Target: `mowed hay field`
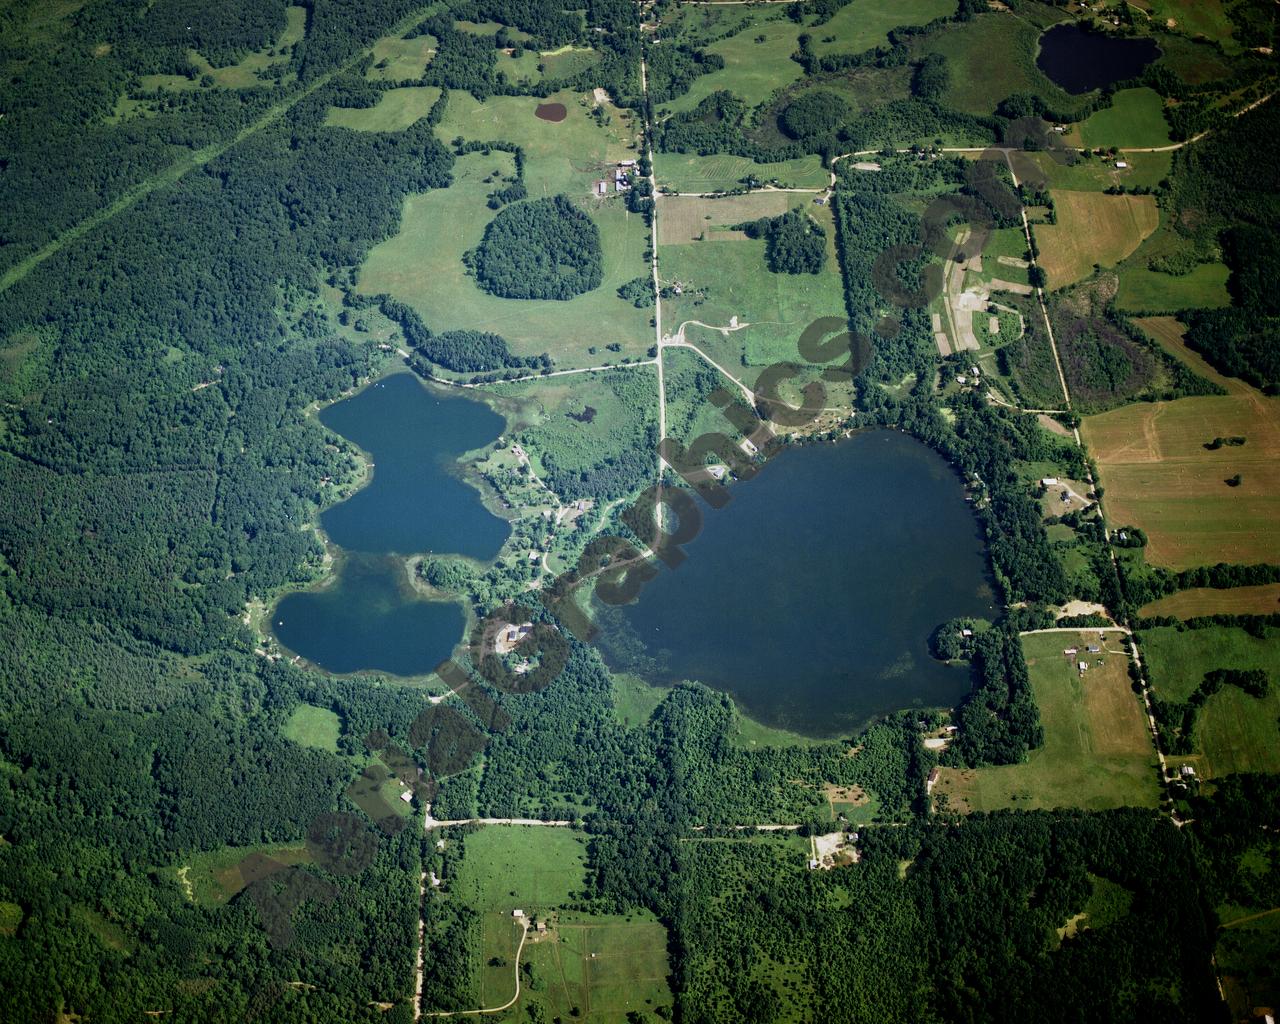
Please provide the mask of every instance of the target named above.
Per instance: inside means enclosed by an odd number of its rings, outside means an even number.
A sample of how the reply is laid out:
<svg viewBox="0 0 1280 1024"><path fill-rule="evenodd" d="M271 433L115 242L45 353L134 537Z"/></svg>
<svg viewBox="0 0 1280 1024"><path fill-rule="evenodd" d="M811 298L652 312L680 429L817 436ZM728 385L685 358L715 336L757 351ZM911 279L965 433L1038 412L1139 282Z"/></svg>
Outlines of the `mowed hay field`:
<svg viewBox="0 0 1280 1024"><path fill-rule="evenodd" d="M752 176L763 182L777 181L786 187L821 188L828 184L830 177L817 155L811 155L782 162L757 163L746 157L724 154L705 156L675 153L656 153L654 157L655 176L660 188L664 186L679 192L709 192L734 189L739 186L744 177Z"/></svg>
<svg viewBox="0 0 1280 1024"><path fill-rule="evenodd" d="M566 301L510 299L492 295L480 288L463 265L464 252L478 245L494 212L486 207L487 195L501 184L484 180L496 170L507 177L514 172L510 153L469 154L456 160L452 186L411 197L405 203L399 234L373 248L361 270L358 291L372 295L386 292L412 306L434 332L471 328L503 335L516 355L550 354L559 369L597 365L606 360L587 349L617 343L623 347L607 361L644 357L654 341L649 309L638 309L616 294L621 285L647 273L644 255L650 233L641 216L627 212L622 195L596 201L585 190L572 196L599 228L603 253L603 283L596 289ZM542 178L549 194L562 191Z"/></svg>
<svg viewBox="0 0 1280 1024"><path fill-rule="evenodd" d="M1194 765L1201 778L1209 779L1239 772L1280 772L1280 630L1268 629L1263 640L1232 626L1179 631L1176 627L1164 627L1141 632L1142 653L1155 695L1167 701L1186 701L1201 683L1206 673L1221 668L1267 670L1271 679L1270 693L1259 699L1229 684L1208 699L1198 717L1193 738L1194 756L1174 760Z"/></svg>
<svg viewBox="0 0 1280 1024"><path fill-rule="evenodd" d="M696 321L709 325L711 329L689 325L685 339L699 347L721 366L750 383L762 367L780 360L798 361L797 342L803 330L819 317L845 317L843 286L834 245L834 228L830 208L817 206L802 199L805 211L823 228L827 237L827 260L820 274L775 274L766 267L764 239L733 238L659 246L659 277L664 288L679 283L683 294L662 299L663 332L674 336L683 322ZM667 207L675 203L676 218L688 218L687 199L659 198L658 221L660 226ZM761 193L751 198L763 209L774 202L777 194ZM734 316L744 328L727 331Z"/></svg>
<svg viewBox="0 0 1280 1024"><path fill-rule="evenodd" d="M1099 640L1098 630L1023 635L1022 643L1045 734L1043 747L1031 751L1025 764L967 769L943 768L933 791L936 808L961 812L1066 807L1100 810L1124 806L1156 807L1160 797L1156 754L1141 701L1131 688L1127 656L1116 631ZM1103 653L1063 656L1065 648L1078 647L1082 653L1089 642L1103 646ZM1075 664L1086 659L1090 666L1081 676Z"/></svg>
<svg viewBox="0 0 1280 1024"><path fill-rule="evenodd" d="M328 107L324 125L362 131L385 132L403 131L428 114L442 92L438 87L423 87L413 86L387 90L372 108L352 108Z"/></svg>
<svg viewBox="0 0 1280 1024"><path fill-rule="evenodd" d="M1147 562L1174 569L1224 562L1280 562L1280 399L1267 397L1237 379L1223 377L1183 344L1183 327L1171 317L1153 317L1135 321L1168 351L1201 375L1224 386L1228 395L1184 398L1169 402L1137 403L1084 419L1082 433L1099 467L1108 519L1115 525L1139 525L1148 534ZM1244 436L1247 444L1210 451L1203 446L1217 437ZM1224 481L1240 473L1243 479L1239 487L1228 487Z"/></svg>
<svg viewBox="0 0 1280 1024"><path fill-rule="evenodd" d="M679 197L663 197L657 224L659 245L675 245L702 240L740 240L746 237L741 231L732 231L733 226L765 217L774 217L787 212L797 202L795 195L779 192L755 192L750 194L717 198Z"/></svg>
<svg viewBox="0 0 1280 1024"><path fill-rule="evenodd" d="M1154 196L1110 195L1102 193L1063 190L1053 192L1057 223L1035 225L1034 232L1040 251L1040 263L1047 274L1050 288L1061 288L1082 280L1091 274L1096 263L1111 268L1129 255L1158 227L1159 215Z"/></svg>
<svg viewBox="0 0 1280 1024"><path fill-rule="evenodd" d="M1280 612L1280 583L1225 589L1195 588L1170 595L1143 606L1139 613L1143 616L1169 616L1181 619L1210 615L1265 614Z"/></svg>

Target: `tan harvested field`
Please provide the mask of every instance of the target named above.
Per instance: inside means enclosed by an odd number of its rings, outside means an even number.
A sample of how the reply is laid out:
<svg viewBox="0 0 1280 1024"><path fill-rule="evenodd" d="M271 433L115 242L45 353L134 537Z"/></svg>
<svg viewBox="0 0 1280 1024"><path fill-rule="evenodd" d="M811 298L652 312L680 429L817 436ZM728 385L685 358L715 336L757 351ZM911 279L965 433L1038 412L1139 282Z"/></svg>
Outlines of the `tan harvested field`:
<svg viewBox="0 0 1280 1024"><path fill-rule="evenodd" d="M659 245L674 245L697 241L705 234L705 240L725 240L746 235L729 230L731 226L760 218L780 215L792 207L802 205L808 197L780 192L756 192L745 195L711 198L688 196L660 198L657 221Z"/></svg>
<svg viewBox="0 0 1280 1024"><path fill-rule="evenodd" d="M1086 278L1097 264L1111 268L1131 254L1159 225L1159 213L1154 196L1113 195L1097 192L1052 191L1058 223L1037 225L1034 230L1041 253L1040 262L1047 274L1050 288L1061 288Z"/></svg>
<svg viewBox="0 0 1280 1024"><path fill-rule="evenodd" d="M1131 688L1127 670L1128 658L1115 631L1100 641L1096 630L1027 635L1021 638L1035 698L1045 732L1044 746L1032 751L1024 764L967 769L942 768L933 792L936 808L964 813L1011 808L1024 810L1069 807L1099 810L1123 806L1155 807L1159 799L1155 752L1141 703ZM1101 644L1101 653L1066 656L1062 651L1073 646L1084 652L1087 643ZM1091 666L1081 675L1075 665L1083 658Z"/></svg>
<svg viewBox="0 0 1280 1024"><path fill-rule="evenodd" d="M1267 614L1280 611L1280 583L1227 589L1195 588L1167 596L1144 606L1139 613L1144 616L1170 616L1181 619L1210 615Z"/></svg>
<svg viewBox="0 0 1280 1024"><path fill-rule="evenodd" d="M1134 524L1148 533L1147 561L1176 570L1220 562L1280 562L1280 403L1280 399L1267 397L1241 381L1222 377L1182 342L1183 327L1171 317L1153 317L1136 321L1164 347L1201 375L1224 386L1228 395L1186 398L1170 402L1138 403L1085 419L1080 429L1098 464L1108 518L1114 526ZM1246 445L1209 451L1203 446L1218 437L1244 436ZM1230 488L1224 481L1240 473L1241 485Z"/></svg>

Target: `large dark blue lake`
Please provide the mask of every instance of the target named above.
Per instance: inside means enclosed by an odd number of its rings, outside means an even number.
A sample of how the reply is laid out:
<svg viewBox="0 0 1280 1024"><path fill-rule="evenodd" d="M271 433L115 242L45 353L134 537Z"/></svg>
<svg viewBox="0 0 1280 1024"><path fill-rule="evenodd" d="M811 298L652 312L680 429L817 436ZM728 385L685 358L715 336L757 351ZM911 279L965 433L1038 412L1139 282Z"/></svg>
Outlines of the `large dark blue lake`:
<svg viewBox="0 0 1280 1024"><path fill-rule="evenodd" d="M616 669L635 671L655 683L696 680L730 693L750 715L767 723L815 736L848 735L873 718L909 706L953 706L970 688L967 670L937 662L928 654L927 639L937 624L956 616L994 617L995 610L983 539L957 474L934 451L898 431L869 431L835 445L814 446L783 452L753 480L733 485L733 499L723 510L706 510L702 532L686 549L689 559L674 571L664 569L630 606L600 611L605 657Z"/></svg>
<svg viewBox="0 0 1280 1024"><path fill-rule="evenodd" d="M1054 26L1040 37L1037 64L1047 77L1070 93L1081 94L1138 76L1161 52L1155 41L1148 37L1124 37L1108 33L1087 31L1075 24Z"/></svg>
<svg viewBox="0 0 1280 1024"><path fill-rule="evenodd" d="M445 396L408 373L396 373L321 411L320 421L367 452L375 466L371 482L347 500L323 512L320 522L332 542L343 550L334 577L324 589L287 595L275 608L270 624L279 643L324 669L340 673L366 669L402 675L427 674L448 655L464 631L463 608L456 602L426 600L412 588L404 556L422 553L451 553L486 561L495 556L508 535L508 524L484 508L478 491L460 477L458 457L499 437L504 420L482 403L463 397Z"/></svg>

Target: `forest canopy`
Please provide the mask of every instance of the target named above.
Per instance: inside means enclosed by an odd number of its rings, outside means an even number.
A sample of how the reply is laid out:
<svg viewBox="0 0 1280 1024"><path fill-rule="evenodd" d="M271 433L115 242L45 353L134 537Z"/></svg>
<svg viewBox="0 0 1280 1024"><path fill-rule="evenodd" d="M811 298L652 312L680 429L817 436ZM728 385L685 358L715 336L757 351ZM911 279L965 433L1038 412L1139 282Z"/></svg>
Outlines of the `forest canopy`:
<svg viewBox="0 0 1280 1024"><path fill-rule="evenodd" d="M593 221L563 194L554 197L516 204L503 209L487 227L481 244L471 255L477 281L489 292L500 297L566 300L600 286L603 273L599 231Z"/></svg>

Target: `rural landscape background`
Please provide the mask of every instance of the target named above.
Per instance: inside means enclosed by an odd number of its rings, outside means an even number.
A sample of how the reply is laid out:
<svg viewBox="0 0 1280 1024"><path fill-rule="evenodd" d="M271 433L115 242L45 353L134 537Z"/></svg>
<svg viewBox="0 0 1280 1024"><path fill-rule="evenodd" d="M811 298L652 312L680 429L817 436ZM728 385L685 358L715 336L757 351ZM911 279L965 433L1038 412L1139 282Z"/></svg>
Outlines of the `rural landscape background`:
<svg viewBox="0 0 1280 1024"><path fill-rule="evenodd" d="M1275 4L1261 0L753 0L749 2L477 0L0 0L0 1021L543 1022L1252 1021L1280 1006L1280 265L1280 139Z"/></svg>

